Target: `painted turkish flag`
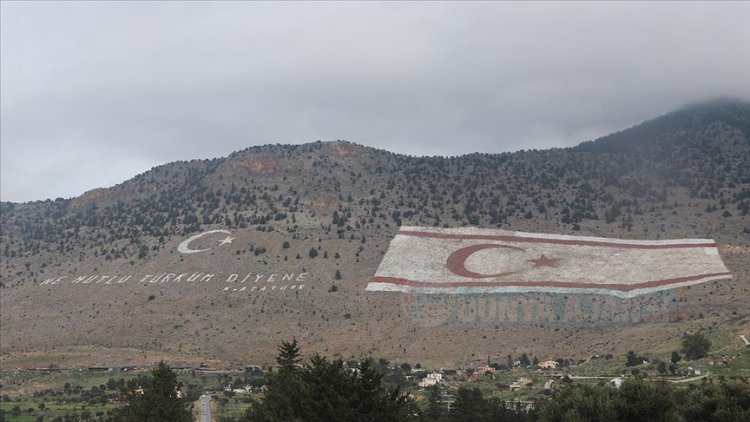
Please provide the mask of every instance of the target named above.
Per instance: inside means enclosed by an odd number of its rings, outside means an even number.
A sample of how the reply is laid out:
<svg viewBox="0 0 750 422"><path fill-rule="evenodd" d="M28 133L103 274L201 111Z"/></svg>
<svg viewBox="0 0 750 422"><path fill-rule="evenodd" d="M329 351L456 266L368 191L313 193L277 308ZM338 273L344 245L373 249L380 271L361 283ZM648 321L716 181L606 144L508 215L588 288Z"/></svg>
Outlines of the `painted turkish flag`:
<svg viewBox="0 0 750 422"><path fill-rule="evenodd" d="M551 293L594 293L627 297L732 277L720 258L715 241L708 239L651 240L625 240L604 238L516 232L473 228L448 229L413 227L402 227L392 241L376 273L371 279L366 291L393 291L435 294L500 293L544 292Z"/></svg>

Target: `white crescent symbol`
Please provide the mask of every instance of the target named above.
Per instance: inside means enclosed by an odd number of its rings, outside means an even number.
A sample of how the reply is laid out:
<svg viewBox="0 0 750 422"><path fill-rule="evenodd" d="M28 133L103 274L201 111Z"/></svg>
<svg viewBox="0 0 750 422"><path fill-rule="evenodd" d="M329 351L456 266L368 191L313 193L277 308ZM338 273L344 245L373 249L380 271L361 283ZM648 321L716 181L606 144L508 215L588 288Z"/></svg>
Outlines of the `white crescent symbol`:
<svg viewBox="0 0 750 422"><path fill-rule="evenodd" d="M206 235L217 233L223 233L228 235L232 234L226 230L212 230L210 231L202 232L187 239L180 243L177 248L178 252L185 254L190 254L202 252L210 250L212 248L202 249L190 249L189 244L193 241Z"/></svg>

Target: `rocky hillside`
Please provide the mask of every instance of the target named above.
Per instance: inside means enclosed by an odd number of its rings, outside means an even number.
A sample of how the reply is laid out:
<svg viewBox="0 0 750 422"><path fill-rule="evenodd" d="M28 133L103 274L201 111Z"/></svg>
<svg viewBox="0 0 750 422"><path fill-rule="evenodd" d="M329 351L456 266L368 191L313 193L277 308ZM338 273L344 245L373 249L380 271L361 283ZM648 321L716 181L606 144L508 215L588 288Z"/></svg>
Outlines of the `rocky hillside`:
<svg viewBox="0 0 750 422"><path fill-rule="evenodd" d="M371 354L400 360L455 364L492 355L526 352L543 357L559 354L560 344L571 357L591 353L623 353L627 349L657 347L643 335L659 336L667 347L685 330L700 327L740 327L750 321L747 307L750 252L750 103L726 100L692 106L573 148L496 154L470 154L452 158L403 156L342 141L253 147L220 159L169 163L108 189L96 189L76 198L0 204L2 359L22 365L54 363L61 366L151 361L166 356L173 362L214 359L226 363L268 362L280 338L298 337L304 350L358 356ZM440 309L423 308L416 318L407 299L398 294L363 291L399 225L455 227L465 226L640 239L705 237L717 239L723 259L735 278L675 291L669 322L543 324L443 319ZM269 287L286 276L286 290L238 291L232 277L265 280ZM181 253L177 247L195 235L189 246L204 253ZM185 281L196 273L199 281Z"/></svg>

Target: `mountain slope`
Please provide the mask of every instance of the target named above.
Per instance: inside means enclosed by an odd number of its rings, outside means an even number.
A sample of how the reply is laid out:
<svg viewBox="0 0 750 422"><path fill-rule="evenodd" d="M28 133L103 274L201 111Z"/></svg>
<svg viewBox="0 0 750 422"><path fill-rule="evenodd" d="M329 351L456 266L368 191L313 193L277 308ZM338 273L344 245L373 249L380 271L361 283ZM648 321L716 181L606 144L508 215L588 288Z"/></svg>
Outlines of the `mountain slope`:
<svg viewBox="0 0 750 422"><path fill-rule="evenodd" d="M605 152L625 152L638 148L653 148L664 143L673 146L676 140L694 134L700 134L707 129L717 131L726 130L739 132L747 136L750 132L750 103L731 99L723 99L687 106L679 110L642 123L633 127L603 137L595 140L585 142L576 147L576 151ZM714 133L713 139L720 139Z"/></svg>
<svg viewBox="0 0 750 422"><path fill-rule="evenodd" d="M165 356L171 361L269 362L280 339L296 336L306 350L357 356L372 354L393 359L452 365L491 355L528 352L541 357L554 356L563 347L567 358L653 348L652 336L674 343L683 330L722 324L748 324L748 312L750 171L749 104L726 101L690 107L572 149L496 154L471 154L459 157L407 157L342 141L253 147L220 159L169 163L108 189L99 189L70 200L0 204L2 263L1 329L3 359L22 365L55 363L62 366L84 363L102 365L152 361ZM569 324L526 321L481 321L456 314L476 311L457 302L429 304L415 315L408 296L364 291L399 224L449 227L474 226L557 233L644 239L715 237L734 279L676 290L669 316L678 322L665 324L579 319ZM232 275L273 284L287 276L287 284L305 287L278 291L233 291ZM212 248L204 253L180 254L178 247L193 236L219 229L188 244L194 249ZM183 282L193 274L211 278L201 282ZM519 296L518 301L531 304L540 298ZM64 277L59 283L42 283Z"/></svg>

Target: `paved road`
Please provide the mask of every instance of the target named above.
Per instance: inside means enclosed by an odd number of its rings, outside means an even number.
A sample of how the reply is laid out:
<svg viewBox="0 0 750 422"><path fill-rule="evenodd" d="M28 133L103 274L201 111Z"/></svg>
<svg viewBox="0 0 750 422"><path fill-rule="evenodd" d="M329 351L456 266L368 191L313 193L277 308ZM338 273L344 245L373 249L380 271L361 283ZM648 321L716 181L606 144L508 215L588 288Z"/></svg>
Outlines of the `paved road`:
<svg viewBox="0 0 750 422"><path fill-rule="evenodd" d="M200 422L211 422L210 397L204 394L200 396L201 410Z"/></svg>

